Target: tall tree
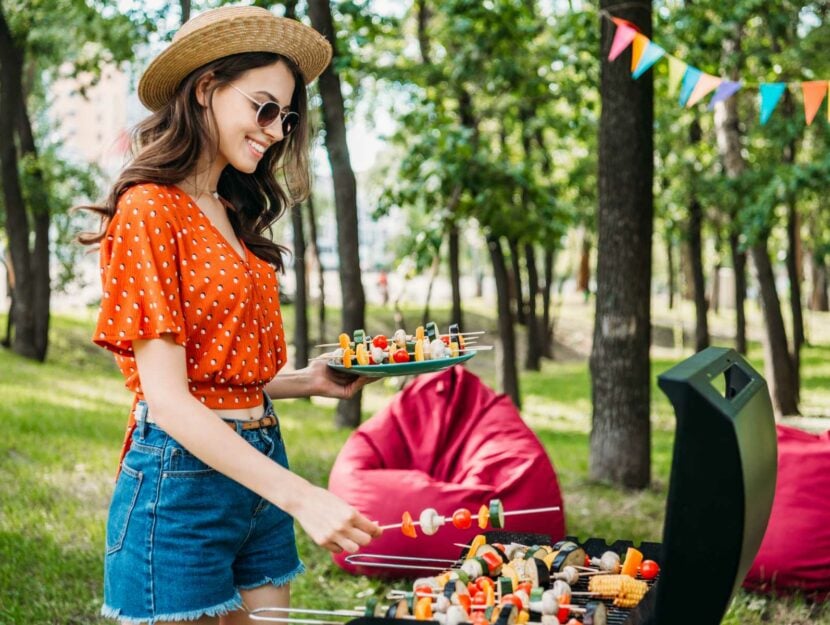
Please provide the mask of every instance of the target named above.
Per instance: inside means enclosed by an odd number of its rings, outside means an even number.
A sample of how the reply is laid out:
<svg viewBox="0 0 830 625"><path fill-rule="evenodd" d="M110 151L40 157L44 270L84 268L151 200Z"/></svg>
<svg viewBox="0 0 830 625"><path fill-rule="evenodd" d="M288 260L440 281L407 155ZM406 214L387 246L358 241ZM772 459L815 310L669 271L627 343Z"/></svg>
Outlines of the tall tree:
<svg viewBox="0 0 830 625"><path fill-rule="evenodd" d="M696 316L695 350L700 351L709 346L709 336L707 315L708 309L705 291L705 284L703 264L702 235L703 209L696 190L693 184L689 201L688 240L692 267ZM690 130L690 143L694 145L700 142L702 133L699 121L694 118Z"/></svg>
<svg viewBox="0 0 830 625"><path fill-rule="evenodd" d="M334 49L335 59L319 78L319 90L321 94L325 134L325 143L332 171L334 187L340 281L342 294L341 326L348 331L365 327L365 296L360 270L356 179L352 168L346 136L345 110L340 78L335 68L338 54L330 4L328 0L308 0L308 11L313 27L329 41ZM361 421L361 405L362 393L358 392L352 399L339 401L335 420L339 426L356 427Z"/></svg>
<svg viewBox="0 0 830 625"><path fill-rule="evenodd" d="M53 213L59 204L49 183L53 177L47 172L33 127L30 106L34 99L33 92L43 88L42 82L60 66L67 67L75 75L84 70L98 75L105 62L118 62L132 57L132 47L139 35L139 28L131 21L134 15L100 15L96 9L79 0L57 0L51 3L0 5L0 150L0 175L11 264L16 275L11 318L14 331L10 341L12 349L23 356L42 361L47 356L51 287L50 264L50 233Z"/></svg>
<svg viewBox="0 0 830 625"><path fill-rule="evenodd" d="M615 63L608 61L614 27L608 20L601 19L601 76L600 89L602 100L599 145L599 204L597 216L598 243L596 314L590 365L592 380L593 414L590 442L590 474L592 478L634 488L645 488L650 482L650 321L651 243L653 223L653 82L651 72L637 81L631 81L626 54ZM650 0L600 0L601 9L633 23L647 36L651 36L652 8Z"/></svg>

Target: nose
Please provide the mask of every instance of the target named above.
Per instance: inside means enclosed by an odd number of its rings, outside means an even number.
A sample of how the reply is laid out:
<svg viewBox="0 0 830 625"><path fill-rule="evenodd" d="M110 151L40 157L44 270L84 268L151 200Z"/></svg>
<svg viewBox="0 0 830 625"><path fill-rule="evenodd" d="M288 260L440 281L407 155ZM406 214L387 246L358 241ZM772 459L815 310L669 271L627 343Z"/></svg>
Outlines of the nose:
<svg viewBox="0 0 830 625"><path fill-rule="evenodd" d="M269 126L263 129L264 133L271 138L273 143L280 141L284 138L281 119L278 118Z"/></svg>

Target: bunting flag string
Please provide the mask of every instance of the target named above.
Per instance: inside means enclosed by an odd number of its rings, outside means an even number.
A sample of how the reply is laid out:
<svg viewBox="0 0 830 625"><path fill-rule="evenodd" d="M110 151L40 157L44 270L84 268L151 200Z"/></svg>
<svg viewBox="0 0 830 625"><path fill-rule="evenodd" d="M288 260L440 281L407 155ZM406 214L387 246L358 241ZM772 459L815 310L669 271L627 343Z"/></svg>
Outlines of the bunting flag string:
<svg viewBox="0 0 830 625"><path fill-rule="evenodd" d="M712 111L716 104L727 100L750 85L743 81L733 81L706 73L676 57L641 33L635 24L601 10L602 15L615 23L615 31L608 59L614 62L629 46L632 51L630 67L633 79L638 79L663 58L669 62L669 95L678 96L680 105L690 108L712 93L707 108ZM803 98L806 125L812 124L830 90L830 80L814 80L794 83L780 82L764 82L751 86L758 88L760 100L760 124L765 125L773 115L784 93L790 86L800 85ZM830 97L828 97L828 121L830 121Z"/></svg>

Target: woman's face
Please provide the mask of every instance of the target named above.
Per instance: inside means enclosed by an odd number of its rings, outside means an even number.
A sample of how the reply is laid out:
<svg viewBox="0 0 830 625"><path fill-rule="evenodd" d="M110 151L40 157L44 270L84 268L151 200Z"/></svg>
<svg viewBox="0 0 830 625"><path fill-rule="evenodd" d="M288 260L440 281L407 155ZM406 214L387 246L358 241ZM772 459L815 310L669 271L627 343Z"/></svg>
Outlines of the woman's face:
<svg viewBox="0 0 830 625"><path fill-rule="evenodd" d="M221 86L214 91L212 105L218 136L218 150L215 166L222 168L227 164L244 173L253 173L267 149L284 138L280 118L266 128L261 128L257 123L257 113L258 105L249 98L261 103L272 100L278 103L281 109L288 109L296 83L288 66L280 60L273 64L249 70L229 84Z"/></svg>

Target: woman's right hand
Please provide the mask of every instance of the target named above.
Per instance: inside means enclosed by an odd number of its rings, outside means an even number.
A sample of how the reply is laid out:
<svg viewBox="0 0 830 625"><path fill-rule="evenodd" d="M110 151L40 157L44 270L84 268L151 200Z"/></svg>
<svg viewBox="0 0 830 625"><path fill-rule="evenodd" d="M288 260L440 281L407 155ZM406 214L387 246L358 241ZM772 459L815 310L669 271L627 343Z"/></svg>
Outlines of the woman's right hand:
<svg viewBox="0 0 830 625"><path fill-rule="evenodd" d="M302 493L292 514L315 543L334 553L346 552L355 553L359 548L368 544L372 539L381 535L382 531L377 523L370 520L343 500L325 489L309 484L308 491Z"/></svg>

